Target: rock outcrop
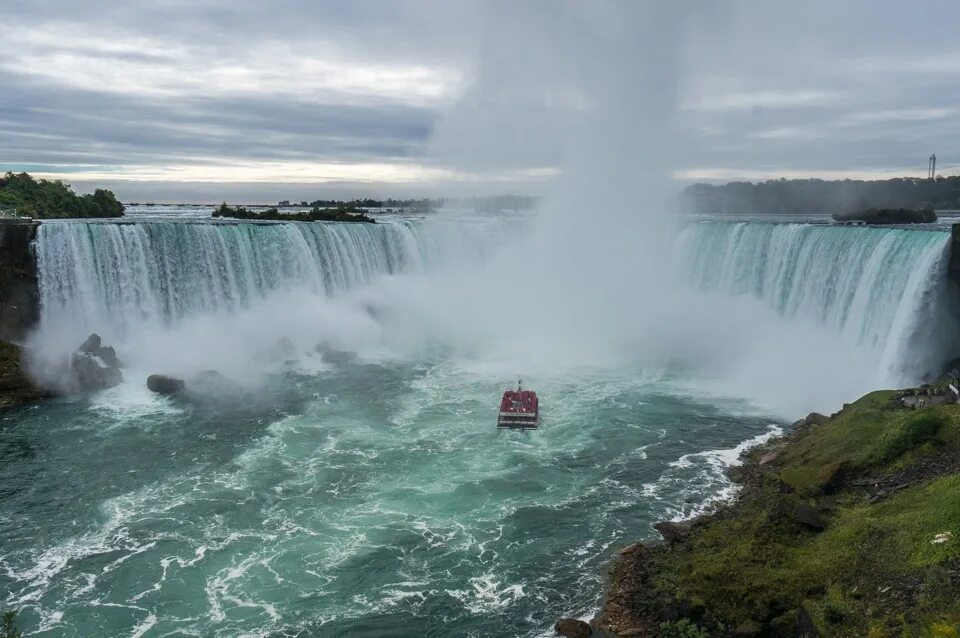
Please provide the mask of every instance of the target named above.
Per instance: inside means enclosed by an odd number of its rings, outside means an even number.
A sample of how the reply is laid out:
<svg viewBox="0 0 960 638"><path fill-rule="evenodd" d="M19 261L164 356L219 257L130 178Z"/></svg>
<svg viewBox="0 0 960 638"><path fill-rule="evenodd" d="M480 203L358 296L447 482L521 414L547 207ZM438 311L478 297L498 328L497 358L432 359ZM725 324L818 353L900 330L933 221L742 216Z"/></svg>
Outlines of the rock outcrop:
<svg viewBox="0 0 960 638"><path fill-rule="evenodd" d="M20 347L7 341L0 341L0 409L9 408L52 396L52 393L36 385L25 372L23 365L23 354Z"/></svg>
<svg viewBox="0 0 960 638"><path fill-rule="evenodd" d="M95 333L90 335L71 357L70 366L73 384L78 390L85 392L101 390L116 386L124 380L120 367L120 362L113 347L103 346L101 337Z"/></svg>
<svg viewBox="0 0 960 638"><path fill-rule="evenodd" d="M564 618L559 620L555 624L555 629L556 633L567 638L589 638L592 634L592 630L589 624L581 620L573 618Z"/></svg>
<svg viewBox="0 0 960 638"><path fill-rule="evenodd" d="M164 375L155 374L148 377L146 382L147 388L153 392L166 395L178 394L184 392L186 388L185 382L181 379L176 378Z"/></svg>
<svg viewBox="0 0 960 638"><path fill-rule="evenodd" d="M35 327L39 318L39 287L35 256L31 246L36 234L39 222L31 220L19 220L7 219L0 221L0 338L10 341L19 341L26 337L29 331Z"/></svg>

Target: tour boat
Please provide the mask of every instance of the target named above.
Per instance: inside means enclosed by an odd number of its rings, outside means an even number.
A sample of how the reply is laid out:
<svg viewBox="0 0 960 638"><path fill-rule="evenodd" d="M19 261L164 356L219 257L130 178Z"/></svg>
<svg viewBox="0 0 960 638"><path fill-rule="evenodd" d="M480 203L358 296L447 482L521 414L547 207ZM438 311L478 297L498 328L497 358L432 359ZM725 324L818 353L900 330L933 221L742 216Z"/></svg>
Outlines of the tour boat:
<svg viewBox="0 0 960 638"><path fill-rule="evenodd" d="M499 409L497 424L497 428L520 429L534 429L538 427L539 419L538 397L535 391L522 389L522 381L518 381L518 386L516 390L508 390L503 393Z"/></svg>

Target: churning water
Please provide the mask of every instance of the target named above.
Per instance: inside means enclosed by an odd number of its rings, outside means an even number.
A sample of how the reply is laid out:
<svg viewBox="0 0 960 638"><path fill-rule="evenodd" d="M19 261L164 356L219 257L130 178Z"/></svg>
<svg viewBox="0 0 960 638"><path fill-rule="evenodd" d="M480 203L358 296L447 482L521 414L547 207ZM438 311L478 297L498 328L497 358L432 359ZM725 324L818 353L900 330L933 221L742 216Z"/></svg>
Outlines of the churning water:
<svg viewBox="0 0 960 638"><path fill-rule="evenodd" d="M44 223L36 245L42 276L43 322L35 342L79 339L96 328L127 362L124 384L92 396L54 400L8 415L0 432L0 602L21 609L21 627L41 636L549 636L556 617L592 615L601 600L606 567L616 548L651 535L651 523L691 515L731 492L723 471L741 450L778 432L781 422L744 400L698 381L694 369L648 365L535 367L526 382L539 391L546 415L542 429L527 433L497 432L493 416L499 393L514 380L516 363L446 343L445 338L397 344L390 304L403 303L405 283L437 273L467 273L512 248L523 221L501 219L385 219L383 224L215 224L151 219L132 224ZM946 233L797 225L703 223L686 226L676 240L684 279L691 287L779 315L784 340L800 322L885 364L891 376L919 376L926 332L937 314ZM144 389L149 372L187 373L214 366L244 389L225 402L159 397ZM325 363L312 347L323 340L357 352L357 359ZM293 342L278 358L269 352L281 336ZM443 305L462 301L444 286Z"/></svg>

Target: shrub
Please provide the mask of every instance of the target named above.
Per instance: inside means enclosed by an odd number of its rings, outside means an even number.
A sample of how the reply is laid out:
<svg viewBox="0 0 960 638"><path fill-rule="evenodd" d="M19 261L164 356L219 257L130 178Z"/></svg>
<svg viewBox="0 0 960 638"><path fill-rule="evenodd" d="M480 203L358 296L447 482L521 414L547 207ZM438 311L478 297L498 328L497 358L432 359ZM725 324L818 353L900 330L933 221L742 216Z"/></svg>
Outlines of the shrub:
<svg viewBox="0 0 960 638"><path fill-rule="evenodd" d="M660 624L660 634L661 638L709 638L708 632L704 629L698 626L688 619L681 619L674 622L665 622Z"/></svg>
<svg viewBox="0 0 960 638"><path fill-rule="evenodd" d="M946 420L939 414L921 413L908 420L899 428L881 439L878 456L882 462L892 461L907 452L935 438Z"/></svg>
<svg viewBox="0 0 960 638"><path fill-rule="evenodd" d="M23 633L17 629L15 625L16 611L11 610L3 613L0 619L0 638L22 638Z"/></svg>

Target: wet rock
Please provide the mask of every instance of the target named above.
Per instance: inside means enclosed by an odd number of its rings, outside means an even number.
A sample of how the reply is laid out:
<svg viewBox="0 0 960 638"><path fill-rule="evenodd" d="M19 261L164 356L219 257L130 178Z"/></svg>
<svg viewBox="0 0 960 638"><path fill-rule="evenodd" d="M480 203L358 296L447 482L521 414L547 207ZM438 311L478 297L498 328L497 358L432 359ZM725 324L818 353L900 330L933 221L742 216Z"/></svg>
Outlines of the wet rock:
<svg viewBox="0 0 960 638"><path fill-rule="evenodd" d="M556 633L567 638L588 638L592 635L592 630L589 624L581 620L573 618L564 618L559 620L555 624L555 629Z"/></svg>
<svg viewBox="0 0 960 638"><path fill-rule="evenodd" d="M123 381L122 373L118 367L107 365L101 358L96 355L84 352L77 352L72 355L71 362L71 370L78 388L82 391L94 391L101 390L116 386Z"/></svg>
<svg viewBox="0 0 960 638"><path fill-rule="evenodd" d="M792 516L793 520L805 526L818 531L825 529L826 525L826 521L815 508L808 504L802 502L795 505L793 509Z"/></svg>
<svg viewBox="0 0 960 638"><path fill-rule="evenodd" d="M159 394L168 395L178 394L184 392L186 388L184 380L164 375L150 375L147 379L146 383L149 390Z"/></svg>
<svg viewBox="0 0 960 638"><path fill-rule="evenodd" d="M688 521L672 521L670 522L663 522L657 523L653 526L667 542L671 544L688 536L693 525Z"/></svg>
<svg viewBox="0 0 960 638"><path fill-rule="evenodd" d="M99 351L102 346L102 339L97 333L93 333L78 347L77 352L95 354Z"/></svg>
<svg viewBox="0 0 960 638"><path fill-rule="evenodd" d="M96 333L92 333L77 349L78 353L93 355L100 358L104 363L108 367L118 368L123 367L116 353L115 349L111 346L104 346L101 337Z"/></svg>

